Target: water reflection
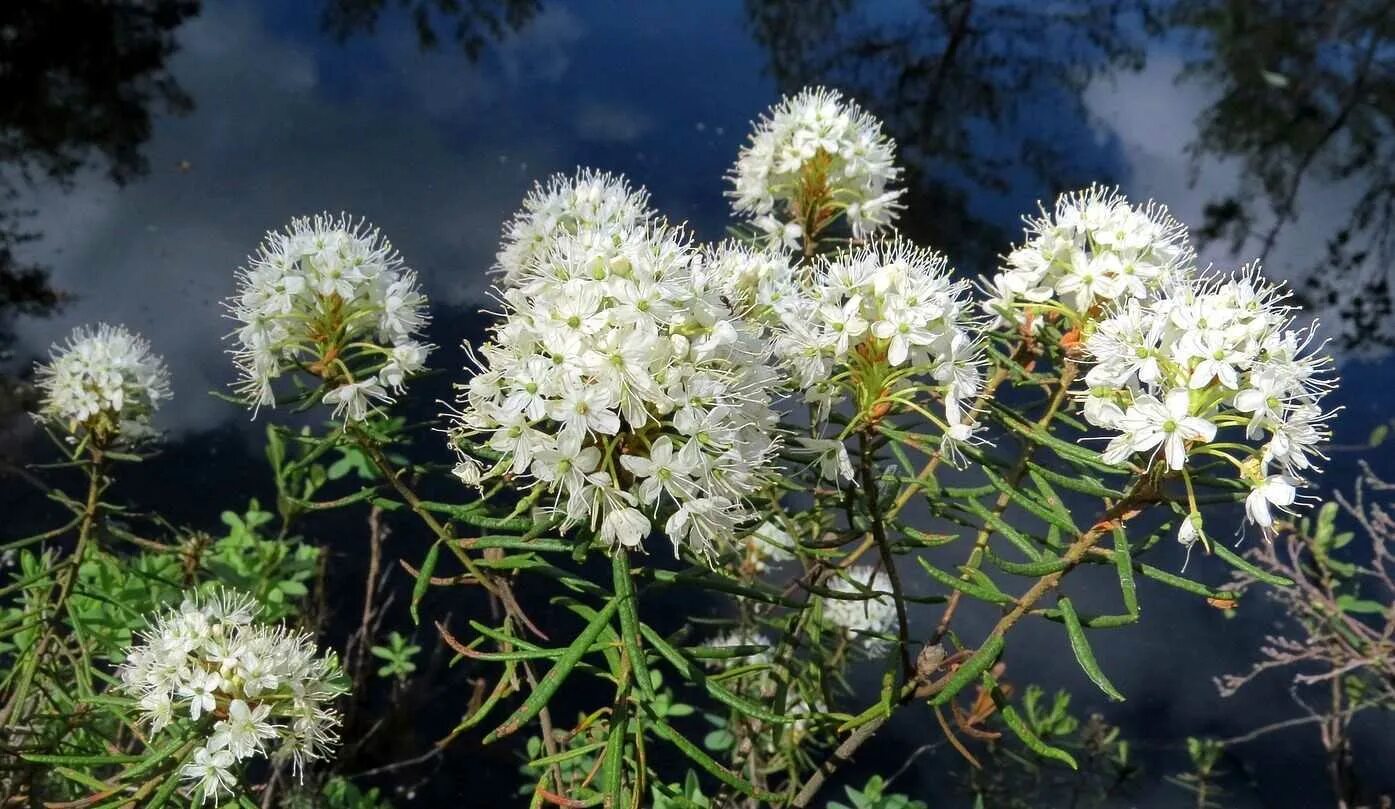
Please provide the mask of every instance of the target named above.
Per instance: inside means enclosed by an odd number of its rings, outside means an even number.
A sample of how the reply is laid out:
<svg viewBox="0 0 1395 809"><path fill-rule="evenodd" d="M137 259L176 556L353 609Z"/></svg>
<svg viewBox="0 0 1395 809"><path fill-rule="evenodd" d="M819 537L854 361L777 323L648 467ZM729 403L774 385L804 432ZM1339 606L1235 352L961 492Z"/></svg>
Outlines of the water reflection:
<svg viewBox="0 0 1395 809"><path fill-rule="evenodd" d="M543 8L540 0L327 0L321 16L322 27L327 34L341 43L353 37L372 35L384 13L401 13L410 20L422 49L433 49L439 46L443 35L454 41L472 61L478 59L489 44L526 26Z"/></svg>
<svg viewBox="0 0 1395 809"><path fill-rule="evenodd" d="M1159 16L1164 27L1193 40L1181 79L1207 86L1215 100L1195 119L1196 135L1190 148L1195 159L1234 159L1242 166L1235 188L1210 200L1201 232L1208 238L1228 240L1234 250L1247 249L1301 280L1296 287L1312 310L1335 318L1342 346L1366 355L1387 353L1395 343L1395 322L1392 318L1392 260L1395 256L1395 156L1391 136L1395 123L1395 2L1369 0L1339 3L1225 3L1214 0L1180 0ZM1280 248L1295 230L1306 240L1322 245L1315 256L1299 265Z"/></svg>
<svg viewBox="0 0 1395 809"><path fill-rule="evenodd" d="M14 340L14 317L51 315L71 295L54 287L45 263L34 258L30 243L44 237L25 196L37 182L68 191L83 169L95 169L120 186L142 176L149 168L142 152L157 115L187 113L194 105L166 66L177 45L173 31L200 8L197 0L157 0L153 2L109 2L105 0L58 0L47 3L0 3L0 145L0 358ZM0 426L26 404L27 393L8 376L0 376Z"/></svg>
<svg viewBox="0 0 1395 809"><path fill-rule="evenodd" d="M960 265L984 270L1009 239L1015 238L1017 216L1056 191L1119 175L1121 166L1106 144L1098 146L1083 95L1092 78L1105 70L1133 68L1142 62L1146 45L1136 1L1077 0L1048 3L976 3L969 0L939 0L877 12L842 0L748 0L746 6L754 35L768 49L771 70L786 91L811 83L828 83L845 90L883 119L898 143L912 193L903 227L952 255Z"/></svg>

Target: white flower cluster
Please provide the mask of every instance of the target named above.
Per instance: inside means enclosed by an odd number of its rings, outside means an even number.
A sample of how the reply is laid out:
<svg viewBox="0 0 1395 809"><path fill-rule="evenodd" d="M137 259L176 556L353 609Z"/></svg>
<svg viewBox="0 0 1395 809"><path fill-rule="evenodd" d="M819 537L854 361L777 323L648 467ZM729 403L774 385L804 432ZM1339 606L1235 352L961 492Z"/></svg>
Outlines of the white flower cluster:
<svg viewBox="0 0 1395 809"><path fill-rule="evenodd" d="M840 214L845 216L855 237L865 237L891 224L898 214L903 190L889 187L900 177L901 169L894 164L895 145L877 119L833 89L809 88L792 97L787 97L763 115L728 176L733 188L728 192L736 212L751 219L772 243L794 248L809 228L821 229Z"/></svg>
<svg viewBox="0 0 1395 809"><path fill-rule="evenodd" d="M626 231L615 228L560 235L501 292L506 317L479 351L479 371L464 389L452 436L478 436L505 457L484 475L526 475L555 496L555 507L569 524L588 522L604 542L635 549L651 531L651 518L672 509L663 528L673 543L707 559L733 543L737 527L754 516L743 501L764 478L773 451L776 416L769 406L776 376L764 363L770 350L753 327L732 313L711 281L702 256L679 231L654 223ZM466 457L458 474L467 481L481 477Z"/></svg>
<svg viewBox="0 0 1395 809"><path fill-rule="evenodd" d="M1203 454L1232 463L1253 490L1246 504L1249 518L1267 532L1272 524L1271 505L1285 510L1294 503L1296 490L1329 433L1321 400L1336 382L1329 375L1331 359L1313 347L1313 331L1296 329L1280 288L1264 283L1255 267L1232 277L1206 277L1174 281L1152 302L1129 301L1099 323L1083 344L1094 365L1087 373L1083 412L1090 424L1118 431L1105 451L1104 459L1117 464L1140 452L1162 453L1169 470L1184 470L1190 454ZM1195 518L1183 526L1183 541L1197 539ZM1217 443L1220 430L1232 435Z"/></svg>
<svg viewBox="0 0 1395 809"><path fill-rule="evenodd" d="M158 617L129 652L119 671L123 689L135 698L154 735L187 717L206 738L181 773L199 789L205 802L234 787L233 765L258 754L289 758L299 773L305 762L322 758L337 744L340 718L330 704L345 691L334 656L320 657L311 636L255 623L258 608L252 598L223 591L210 597L186 600L179 608Z"/></svg>
<svg viewBox="0 0 1395 809"><path fill-rule="evenodd" d="M743 539L742 565L756 573L764 573L773 565L793 560L796 542L772 516L761 523Z"/></svg>
<svg viewBox="0 0 1395 809"><path fill-rule="evenodd" d="M878 241L831 258L820 258L810 281L781 298L781 323L774 344L775 355L814 408L819 421L826 419L833 405L846 395L873 396L900 409L916 396L914 388L938 390L944 401L944 418L940 423L951 451L955 442L968 441L972 434L968 407L982 386L982 354L975 323L970 316L969 283L951 281L944 257L898 238ZM825 477L852 476L841 441L802 438L808 450L824 457ZM859 400L860 408L872 404Z"/></svg>
<svg viewBox="0 0 1395 809"><path fill-rule="evenodd" d="M775 250L755 248L740 242L728 240L707 251L713 281L727 300L742 311L746 318L776 328L799 310L799 298L808 296L797 279L801 277L789 254Z"/></svg>
<svg viewBox="0 0 1395 809"><path fill-rule="evenodd" d="M869 565L852 567L842 575L829 581L827 590L847 598L822 598L822 614L825 622L845 632L870 655L884 654L893 645L886 636L893 633L897 623L897 614L890 577Z"/></svg>
<svg viewBox="0 0 1395 809"><path fill-rule="evenodd" d="M241 324L234 334L238 348L233 352L242 377L236 388L251 406L274 405L273 379L301 368L318 377L325 389L321 400L349 421L361 421L379 404L394 401L390 390L400 392L407 376L422 370L431 347L418 339L428 320L427 301L418 288L416 275L375 228L362 221L325 214L292 220L284 232L270 232L238 277L238 294L227 302L232 318Z"/></svg>
<svg viewBox="0 0 1395 809"><path fill-rule="evenodd" d="M161 401L170 398L169 375L162 359L151 352L149 342L123 327L100 324L94 329L80 327L74 330L65 344L52 346L49 362L35 365L36 385L42 393L37 418L62 426L73 434L85 431L125 441L135 441L152 435L151 416Z"/></svg>
<svg viewBox="0 0 1395 809"><path fill-rule="evenodd" d="M574 176L558 174L551 177L546 184L538 183L523 201L522 208L505 225L501 246L496 257L496 271L503 273L502 286L510 286L521 276L528 265L548 249L561 234L574 235L588 230L606 232L630 230L654 218L647 192L642 188L634 191L623 176L581 168Z"/></svg>
<svg viewBox="0 0 1395 809"><path fill-rule="evenodd" d="M1183 225L1169 215L1166 208L1151 202L1135 208L1115 189L1093 186L1085 190L1060 196L1052 213L1028 220L1027 241L1007 255L1006 264L994 278L985 307L998 318L997 324L1028 324L1034 330L1041 325L1042 318L1063 306L1078 316L1099 314L1099 308L1117 301L1152 299L1170 280L1189 274L1194 257Z"/></svg>

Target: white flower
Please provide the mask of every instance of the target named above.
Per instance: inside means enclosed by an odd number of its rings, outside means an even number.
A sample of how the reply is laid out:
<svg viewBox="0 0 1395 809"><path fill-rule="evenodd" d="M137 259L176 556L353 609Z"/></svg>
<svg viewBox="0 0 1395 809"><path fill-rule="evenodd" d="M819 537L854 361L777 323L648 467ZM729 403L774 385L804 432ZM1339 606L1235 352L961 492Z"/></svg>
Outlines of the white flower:
<svg viewBox="0 0 1395 809"><path fill-rule="evenodd" d="M1162 445L1169 468L1180 471L1185 465L1187 443L1194 441L1208 442L1215 438L1216 426L1209 421L1191 414L1190 395L1186 389L1169 391L1162 402L1152 396L1142 396L1131 404L1118 424L1122 432L1120 445L1112 443L1105 455L1110 462L1117 463L1133 452L1145 452Z"/></svg>
<svg viewBox="0 0 1395 809"><path fill-rule="evenodd" d="M303 368L318 378L324 391L321 399L350 421L361 421L379 404L393 401L386 388L401 392L407 378L421 370L432 347L417 339L428 320L426 299L419 290L416 277L385 238L366 222L326 214L294 219L283 232L270 232L238 276L238 290L226 304L231 316L240 325L232 335L238 347L232 352L242 376L235 389L250 406L275 405L274 380Z"/></svg>
<svg viewBox="0 0 1395 809"><path fill-rule="evenodd" d="M897 613L890 578L886 573L865 565L851 568L829 582L826 589L849 598L822 598L823 617L829 624L845 631L871 655L884 653L891 645L883 636L893 632L897 622Z"/></svg>
<svg viewBox="0 0 1395 809"><path fill-rule="evenodd" d="M337 419L343 411L347 416L347 421L355 422L363 420L372 406L372 401L391 402L391 398L377 379L370 378L362 381L344 383L324 394L323 403L334 406L333 415Z"/></svg>
<svg viewBox="0 0 1395 809"><path fill-rule="evenodd" d="M645 189L632 190L624 177L582 168L574 176L554 175L544 184L537 184L524 200L522 209L504 226L504 233L494 269L503 274L502 286L512 285L529 264L550 249L558 236L576 234L582 231L633 228L653 219Z"/></svg>
<svg viewBox="0 0 1395 809"><path fill-rule="evenodd" d="M651 529L650 521L643 513L634 508L624 507L610 510L603 519L599 536L602 541L627 548L639 548Z"/></svg>
<svg viewBox="0 0 1395 809"><path fill-rule="evenodd" d="M979 324L969 315L968 283L952 281L944 257L899 239L884 239L829 258L817 259L811 278L803 281L790 280L780 296L781 305L772 325L775 352L792 383L814 407L816 421L823 422L834 405L848 397L891 397L909 387L938 391L945 404L941 424L951 458L957 458L956 442L972 440L969 407L981 388L983 355L979 342ZM864 376L860 368L871 363L883 368L870 376L885 381L881 390L860 391L853 380ZM837 461L821 451L827 470ZM826 449L826 444L810 444L808 449Z"/></svg>
<svg viewBox="0 0 1395 809"><path fill-rule="evenodd" d="M901 189L889 187L899 179L902 171L894 163L895 143L883 133L880 122L835 90L809 87L795 96L785 98L762 117L727 177L733 186L728 192L737 214L752 219L772 246L793 248L804 233L799 223L840 214L845 216L854 236L864 238L890 225L899 213Z"/></svg>
<svg viewBox="0 0 1395 809"><path fill-rule="evenodd" d="M1266 534L1272 524L1271 506L1287 509L1297 500L1296 490L1306 484L1302 476L1321 455L1318 446L1329 438L1326 423L1333 413L1322 409L1321 401L1336 383L1330 376L1331 360L1315 346L1312 329L1296 329L1280 288L1265 283L1253 265L1233 276L1218 275L1172 279L1148 301L1130 300L1111 306L1083 342L1084 353L1094 364L1085 375L1084 416L1089 423L1115 432L1103 456L1114 464L1161 446L1169 469L1182 470L1189 454L1198 452L1234 464L1251 488L1246 513Z"/></svg>
<svg viewBox="0 0 1395 809"><path fill-rule="evenodd" d="M1272 531L1273 519L1271 505L1286 511L1296 501L1296 480L1286 475L1280 474L1267 476L1256 484L1246 499L1246 510L1249 520L1260 527L1267 537Z"/></svg>
<svg viewBox="0 0 1395 809"><path fill-rule="evenodd" d="M505 314L487 343L469 350L480 371L462 390L449 434L465 460L462 441L479 441L504 456L480 476L480 480L510 472L525 486L542 485L554 499L548 509L563 516L567 527L583 522L614 548L636 548L660 519L674 546L710 560L735 539L736 527L755 515L744 501L770 472L777 418L770 405L778 378L766 364L770 349L757 327L738 315L732 268L714 270L723 259L694 249L681 231L645 220L628 231L612 223L554 234L547 249L529 259L498 292Z"/></svg>
<svg viewBox="0 0 1395 809"><path fill-rule="evenodd" d="M324 757L336 743L335 729L341 720L331 705L344 691L338 664L334 657L320 657L310 636L256 623L256 602L230 591L219 591L205 598L187 600L178 608L156 617L128 653L118 672L121 690L132 696L154 735L174 722L175 711L187 715L206 742L183 774L199 781L205 801L234 784L229 766L259 754L292 757L298 767L306 760Z"/></svg>
<svg viewBox="0 0 1395 809"><path fill-rule="evenodd" d="M72 433L93 432L125 442L132 442L154 435L150 425L152 414L162 401L170 398L169 375L162 359L151 352L149 342L121 326L101 324L94 329L80 327L74 330L65 344L51 347L49 362L35 365L36 385L42 394L36 418L57 425Z"/></svg>
<svg viewBox="0 0 1395 809"><path fill-rule="evenodd" d="M216 671L207 671L199 670L194 672L186 684L178 690L179 695L189 698L189 716L196 721L202 713L216 709L216 695L223 685L223 677Z"/></svg>
<svg viewBox="0 0 1395 809"><path fill-rule="evenodd" d="M1084 316L1096 311L1099 306L1123 300L1149 301L1173 279L1190 273L1194 257L1184 226L1171 217L1165 207L1151 203L1136 208L1116 189L1095 186L1059 197L1053 212L1028 220L1026 242L1008 254L1004 265L988 286L987 311L1003 323L1039 328L1044 318L1053 316L1049 308L1032 306L1057 300Z"/></svg>
<svg viewBox="0 0 1395 809"><path fill-rule="evenodd" d="M271 710L270 705L263 703L252 709L243 699L233 699L228 706L228 718L216 723L209 744L209 749L226 749L233 754L235 759L240 760L262 751L262 740L277 737L277 728L267 720Z"/></svg>
<svg viewBox="0 0 1395 809"><path fill-rule="evenodd" d="M814 456L819 465L819 473L821 479L837 482L841 480L853 481L856 475L844 443L840 440L799 436L795 439L800 446L791 448L792 452Z"/></svg>
<svg viewBox="0 0 1395 809"><path fill-rule="evenodd" d="M214 801L224 790L231 796L236 780L229 769L236 761L231 752L223 749L213 750L206 747L199 747L195 752L192 760L183 766L180 772L183 777L194 781L203 803Z"/></svg>

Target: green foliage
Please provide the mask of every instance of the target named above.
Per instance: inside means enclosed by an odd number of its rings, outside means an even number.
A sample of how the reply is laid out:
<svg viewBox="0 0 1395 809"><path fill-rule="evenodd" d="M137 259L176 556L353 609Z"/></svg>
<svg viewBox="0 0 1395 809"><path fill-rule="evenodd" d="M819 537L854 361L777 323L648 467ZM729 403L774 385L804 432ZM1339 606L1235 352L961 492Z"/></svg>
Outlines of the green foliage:
<svg viewBox="0 0 1395 809"><path fill-rule="evenodd" d="M202 556L201 564L213 580L252 594L265 606L269 620L281 620L295 611L295 602L306 596L317 572L320 550L312 545L266 537L261 530L275 521L275 516L262 510L254 498L242 515L229 511L223 512L221 519L228 528L226 536L214 542L209 552Z"/></svg>
<svg viewBox="0 0 1395 809"><path fill-rule="evenodd" d="M393 631L388 636L389 645L385 646L378 645L372 646L370 650L372 654L385 662L377 671L379 677L396 679L399 683L405 682L416 669L414 658L422 650L419 646L411 644L400 633Z"/></svg>
<svg viewBox="0 0 1395 809"><path fill-rule="evenodd" d="M392 804L380 796L380 789L374 788L363 790L348 780L338 776L327 779L321 789L317 798L296 793L286 803L285 809L393 809Z"/></svg>
<svg viewBox="0 0 1395 809"><path fill-rule="evenodd" d="M886 785L881 776L873 775L860 790L850 786L845 788L849 803L845 804L838 801L830 801L827 809L928 809L928 804L922 801L914 800L903 794L886 792Z"/></svg>

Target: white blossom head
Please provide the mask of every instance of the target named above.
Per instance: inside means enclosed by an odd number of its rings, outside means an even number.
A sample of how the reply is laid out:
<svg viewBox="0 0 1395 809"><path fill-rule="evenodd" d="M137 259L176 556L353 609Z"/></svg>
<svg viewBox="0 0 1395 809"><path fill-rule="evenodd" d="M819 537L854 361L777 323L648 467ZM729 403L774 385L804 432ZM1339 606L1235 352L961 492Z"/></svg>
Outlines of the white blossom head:
<svg viewBox="0 0 1395 809"><path fill-rule="evenodd" d="M337 744L340 716L331 705L346 690L336 657L320 655L311 636L256 622L259 608L251 597L222 589L204 597L193 597L157 617L129 650L118 670L121 690L137 700L137 706L153 736L178 734L202 742L181 770L206 802L217 800L222 792L232 793L236 781L233 768L238 763L257 756L290 761L295 772L302 773L305 762L325 758Z"/></svg>
<svg viewBox="0 0 1395 809"><path fill-rule="evenodd" d="M777 326L797 312L801 289L798 280L801 276L790 255L785 252L755 247L732 239L708 249L706 262L713 282L732 306L743 313L747 319L769 326Z"/></svg>
<svg viewBox="0 0 1395 809"><path fill-rule="evenodd" d="M897 613L889 575L869 565L852 567L827 583L827 589L838 597L822 597L822 613L824 621L843 632L869 655L882 654L892 646L886 636L894 633L897 621Z"/></svg>
<svg viewBox="0 0 1395 809"><path fill-rule="evenodd" d="M770 405L776 375L766 364L767 344L752 327L732 312L711 280L701 257L681 231L653 223L627 232L590 230L561 237L500 293L505 318L474 354L479 371L462 390L450 433L457 448L471 441L483 442L503 457L488 470L469 469L462 479L478 480L509 473L548 492L551 507L569 525L585 523L611 548L638 548L660 515L672 544L707 560L733 544L738 526L755 516L744 500L769 473L777 418Z"/></svg>
<svg viewBox="0 0 1395 809"><path fill-rule="evenodd" d="M1078 318L1093 318L1112 303L1130 300L1149 301L1172 280L1191 273L1194 257L1185 227L1170 215L1165 206L1151 202L1135 207L1116 189L1096 185L1058 197L1054 211L1027 220L1026 240L1005 257L1003 266L993 280L985 307L1001 322L1038 329L1044 320L1058 317L1062 307Z"/></svg>
<svg viewBox="0 0 1395 809"><path fill-rule="evenodd" d="M732 187L728 192L737 214L751 220L772 244L793 247L805 236L805 228L821 229L840 217L845 217L854 237L863 238L891 225L900 211L902 190L894 187L902 172L895 164L895 144L877 119L835 90L815 86L785 98L761 117L728 176Z"/></svg>
<svg viewBox="0 0 1395 809"><path fill-rule="evenodd" d="M99 441L130 443L154 436L150 420L161 402L171 397L168 372L162 358L152 353L149 342L123 327L101 324L93 328L77 327L64 344L55 344L50 351L50 361L35 366L36 384L42 394L36 418L66 431L75 437L90 436Z"/></svg>
<svg viewBox="0 0 1395 809"><path fill-rule="evenodd" d="M1296 491L1322 454L1319 448L1330 436L1326 422L1334 412L1325 410L1321 400L1336 386L1331 360L1314 338L1313 328L1297 328L1281 287L1268 284L1254 265L1233 276L1215 275L1171 282L1149 303L1131 299L1113 310L1084 341L1085 354L1094 363L1085 376L1084 414L1089 423L1115 432L1103 456L1115 464L1140 456L1175 472L1185 470L1194 455L1228 463L1252 490L1246 507L1249 518L1268 534L1273 522L1271 507L1287 510L1294 504ZM1183 530L1195 537L1195 523Z"/></svg>
<svg viewBox="0 0 1395 809"><path fill-rule="evenodd" d="M816 262L811 279L792 294L774 343L775 354L795 386L813 407L819 421L826 419L833 405L848 398L868 409L867 418L878 418L897 407L895 399L912 385L937 391L944 403L940 423L951 459L957 445L972 437L972 403L981 387L983 358L978 323L972 315L968 281L952 281L944 257L899 238L875 240L867 245ZM845 453L816 437L804 440L810 452L817 452L827 470L850 470Z"/></svg>
<svg viewBox="0 0 1395 809"><path fill-rule="evenodd" d="M419 290L416 275L376 228L347 216L323 215L293 219L284 231L270 232L239 274L237 294L226 303L232 318L239 323L232 352L242 376L235 390L253 408L276 405L275 380L304 370L319 386L313 394L347 422L361 421L403 389L406 378L422 369L431 347L419 339L428 321L427 300Z"/></svg>
<svg viewBox="0 0 1395 809"><path fill-rule="evenodd" d="M621 175L580 168L574 175L555 174L545 183L537 183L524 200L522 207L505 225L500 248L496 256L495 270L502 274L501 285L507 287L519 278L528 264L544 254L560 235L573 235L588 230L630 230L654 218L646 189L632 189L627 179Z"/></svg>

